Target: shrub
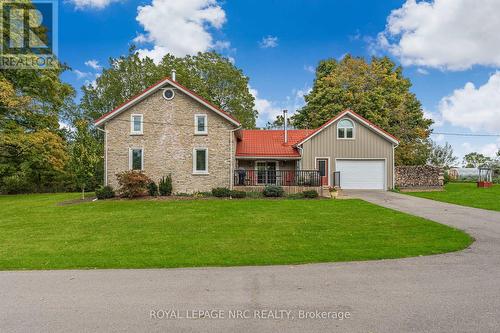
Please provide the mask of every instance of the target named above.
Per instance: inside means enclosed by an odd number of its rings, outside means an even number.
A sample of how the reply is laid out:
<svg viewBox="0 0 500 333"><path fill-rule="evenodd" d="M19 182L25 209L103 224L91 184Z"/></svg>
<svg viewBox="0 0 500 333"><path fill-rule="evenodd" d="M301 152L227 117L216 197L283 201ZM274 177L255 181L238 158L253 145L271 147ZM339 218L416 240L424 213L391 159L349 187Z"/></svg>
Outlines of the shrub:
<svg viewBox="0 0 500 333"><path fill-rule="evenodd" d="M167 175L169 176L164 177L160 180L158 189L161 196L170 196L172 193L172 179L171 175Z"/></svg>
<svg viewBox="0 0 500 333"><path fill-rule="evenodd" d="M280 186L271 185L267 185L264 189L263 194L266 197L281 197L284 195L284 191L282 187Z"/></svg>
<svg viewBox="0 0 500 333"><path fill-rule="evenodd" d="M158 188L157 184L153 181L152 182L148 184L148 192L150 196L156 197L158 194Z"/></svg>
<svg viewBox="0 0 500 333"><path fill-rule="evenodd" d="M2 180L1 192L7 194L13 194L26 193L33 192L34 188L27 179L23 173L19 173L10 176L4 177Z"/></svg>
<svg viewBox="0 0 500 333"><path fill-rule="evenodd" d="M150 178L143 173L138 171L127 171L116 174L120 187L119 192L121 196L125 197L132 198L144 195L147 191L148 187L148 184L152 182Z"/></svg>
<svg viewBox="0 0 500 333"><path fill-rule="evenodd" d="M302 193L304 198L317 198L319 196L317 191L313 190L306 190L308 191L303 191Z"/></svg>
<svg viewBox="0 0 500 333"><path fill-rule="evenodd" d="M449 183L451 179L450 180L449 172L447 171L444 172L444 177L443 184L445 185Z"/></svg>
<svg viewBox="0 0 500 333"><path fill-rule="evenodd" d="M101 186L95 191L97 199L101 200L113 198L115 195L115 193L112 187L110 186Z"/></svg>
<svg viewBox="0 0 500 333"><path fill-rule="evenodd" d="M224 188L221 187L217 188L213 188L212 191L212 195L216 197L229 197L231 193L231 192L228 188Z"/></svg>
<svg viewBox="0 0 500 333"><path fill-rule="evenodd" d="M236 199L242 198L246 198L246 194L248 194L244 191L240 191L235 190L231 191L230 192L230 196L233 198L238 198Z"/></svg>
<svg viewBox="0 0 500 333"><path fill-rule="evenodd" d="M287 197L287 198L292 199L303 199L304 197L304 193L302 192L300 192L298 193L289 194Z"/></svg>

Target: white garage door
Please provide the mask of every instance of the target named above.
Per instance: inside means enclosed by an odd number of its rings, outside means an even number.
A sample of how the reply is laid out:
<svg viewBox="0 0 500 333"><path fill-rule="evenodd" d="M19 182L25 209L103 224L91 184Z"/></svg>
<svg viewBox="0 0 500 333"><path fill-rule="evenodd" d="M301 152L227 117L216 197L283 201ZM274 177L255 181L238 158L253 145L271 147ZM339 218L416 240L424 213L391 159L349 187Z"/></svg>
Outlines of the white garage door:
<svg viewBox="0 0 500 333"><path fill-rule="evenodd" d="M336 160L336 171L340 171L340 184L342 189L378 189L382 190L385 189L385 160Z"/></svg>

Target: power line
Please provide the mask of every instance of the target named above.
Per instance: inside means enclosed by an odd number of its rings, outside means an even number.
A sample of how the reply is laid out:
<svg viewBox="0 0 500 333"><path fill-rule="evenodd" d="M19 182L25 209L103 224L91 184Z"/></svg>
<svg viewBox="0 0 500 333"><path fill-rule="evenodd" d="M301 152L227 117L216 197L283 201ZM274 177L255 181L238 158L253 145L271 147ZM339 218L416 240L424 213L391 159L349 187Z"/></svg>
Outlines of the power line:
<svg viewBox="0 0 500 333"><path fill-rule="evenodd" d="M437 132L433 132L432 135L441 135L456 136L475 137L500 137L500 134L477 134L459 133L455 133Z"/></svg>

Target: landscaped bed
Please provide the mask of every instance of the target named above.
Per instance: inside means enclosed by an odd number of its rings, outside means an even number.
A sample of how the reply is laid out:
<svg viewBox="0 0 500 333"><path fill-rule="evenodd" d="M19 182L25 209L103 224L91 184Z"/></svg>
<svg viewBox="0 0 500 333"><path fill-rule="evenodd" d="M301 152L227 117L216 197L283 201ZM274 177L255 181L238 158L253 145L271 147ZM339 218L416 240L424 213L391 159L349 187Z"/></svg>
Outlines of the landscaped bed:
<svg viewBox="0 0 500 333"><path fill-rule="evenodd" d="M500 185L494 185L490 188L478 188L476 183L449 183L445 186L445 190L440 192L419 192L405 193L407 194L419 197L450 203L484 209L500 211Z"/></svg>
<svg viewBox="0 0 500 333"><path fill-rule="evenodd" d="M394 258L433 254L459 250L467 247L473 240L464 232L420 218L397 212L358 200L268 200L264 199L236 200L223 199L170 201L150 200L117 200L58 205L58 203L78 198L78 194L48 194L40 195L0 196L0 269L124 268L180 267L289 264Z"/></svg>

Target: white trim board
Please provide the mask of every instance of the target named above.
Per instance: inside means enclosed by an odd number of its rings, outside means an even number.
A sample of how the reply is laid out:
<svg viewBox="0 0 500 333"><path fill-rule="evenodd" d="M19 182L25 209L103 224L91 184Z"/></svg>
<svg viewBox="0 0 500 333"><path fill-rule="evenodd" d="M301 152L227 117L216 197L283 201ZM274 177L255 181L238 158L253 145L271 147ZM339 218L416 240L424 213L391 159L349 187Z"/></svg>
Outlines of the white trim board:
<svg viewBox="0 0 500 333"><path fill-rule="evenodd" d="M145 90L139 95L133 98L114 110L104 117L95 122L95 126L99 126L106 122L115 117L122 112L126 110L162 88L167 84L168 84L180 90L184 93L209 109L213 111L230 122L236 126L240 126L241 124L216 108L209 103L200 98L190 91L169 78L165 78L165 79L159 82Z"/></svg>
<svg viewBox="0 0 500 333"><path fill-rule="evenodd" d="M336 116L330 120L317 130L300 142L294 146L300 146L314 137L321 132L347 115L349 115L364 125L382 136L386 139L394 144L399 144L399 141L395 139L386 133L382 130L370 123L365 120L350 110L347 110L340 113Z"/></svg>

